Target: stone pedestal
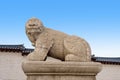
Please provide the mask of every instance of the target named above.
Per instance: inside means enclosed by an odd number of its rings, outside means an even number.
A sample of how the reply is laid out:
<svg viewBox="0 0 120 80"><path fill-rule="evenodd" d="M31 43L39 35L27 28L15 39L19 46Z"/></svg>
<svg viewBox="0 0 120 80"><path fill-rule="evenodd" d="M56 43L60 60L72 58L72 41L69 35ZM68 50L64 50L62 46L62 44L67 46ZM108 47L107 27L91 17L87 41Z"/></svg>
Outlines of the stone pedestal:
<svg viewBox="0 0 120 80"><path fill-rule="evenodd" d="M27 80L96 80L96 76L98 72L99 73L100 72L102 67L100 63L88 62L56 62L40 61L27 61L23 62L22 66L23 70L27 76Z"/></svg>

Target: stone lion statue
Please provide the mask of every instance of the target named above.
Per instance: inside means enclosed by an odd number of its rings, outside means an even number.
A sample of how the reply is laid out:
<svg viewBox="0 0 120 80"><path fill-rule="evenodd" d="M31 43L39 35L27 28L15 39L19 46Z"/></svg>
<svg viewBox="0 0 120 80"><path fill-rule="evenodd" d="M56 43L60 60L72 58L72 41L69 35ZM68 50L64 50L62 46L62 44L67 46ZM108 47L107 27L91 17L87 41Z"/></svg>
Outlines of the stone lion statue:
<svg viewBox="0 0 120 80"><path fill-rule="evenodd" d="M63 61L78 61L80 62L91 61L91 50L88 43L83 39L79 37L73 35L69 35L62 32L58 31L48 28L46 28L40 20L36 18L32 18L28 20L26 24L26 33L29 39L32 43L33 47L34 45L35 47L34 51L27 56L27 59L33 61L45 61L45 60L47 56L51 56L51 57L59 59Z"/></svg>

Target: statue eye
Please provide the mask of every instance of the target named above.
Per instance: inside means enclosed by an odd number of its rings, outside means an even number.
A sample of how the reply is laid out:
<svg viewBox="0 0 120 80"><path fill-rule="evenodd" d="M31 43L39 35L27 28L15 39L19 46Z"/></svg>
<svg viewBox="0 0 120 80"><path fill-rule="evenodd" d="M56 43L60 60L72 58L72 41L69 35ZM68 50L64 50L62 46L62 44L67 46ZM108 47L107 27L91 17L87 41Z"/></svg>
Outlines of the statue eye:
<svg viewBox="0 0 120 80"><path fill-rule="evenodd" d="M38 25L36 21L35 23L34 21L33 26L37 26Z"/></svg>

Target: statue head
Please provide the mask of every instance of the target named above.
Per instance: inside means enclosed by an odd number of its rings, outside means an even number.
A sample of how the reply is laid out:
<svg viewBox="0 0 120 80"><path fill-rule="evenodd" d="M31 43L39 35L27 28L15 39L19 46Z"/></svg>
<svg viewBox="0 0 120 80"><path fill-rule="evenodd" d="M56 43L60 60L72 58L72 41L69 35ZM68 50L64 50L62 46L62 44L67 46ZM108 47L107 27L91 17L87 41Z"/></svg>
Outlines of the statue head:
<svg viewBox="0 0 120 80"><path fill-rule="evenodd" d="M28 20L26 24L26 32L27 34L36 32L41 33L44 29L44 25L43 24L39 19L35 18L32 18Z"/></svg>
<svg viewBox="0 0 120 80"><path fill-rule="evenodd" d="M26 33L29 39L32 43L34 45L35 40L36 42L36 37L41 33L44 31L44 25L43 24L39 19L35 18L32 18L28 20L26 24Z"/></svg>

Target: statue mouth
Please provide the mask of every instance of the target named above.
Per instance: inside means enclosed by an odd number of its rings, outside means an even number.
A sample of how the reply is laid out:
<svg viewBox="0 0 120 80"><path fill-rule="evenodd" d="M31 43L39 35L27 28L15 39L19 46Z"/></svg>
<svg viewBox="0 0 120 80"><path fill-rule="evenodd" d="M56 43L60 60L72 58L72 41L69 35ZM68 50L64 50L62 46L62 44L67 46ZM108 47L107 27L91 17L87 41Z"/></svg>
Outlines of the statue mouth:
<svg viewBox="0 0 120 80"><path fill-rule="evenodd" d="M38 26L38 24L29 24L29 26Z"/></svg>
<svg viewBox="0 0 120 80"><path fill-rule="evenodd" d="M40 29L38 28L27 28L27 32L28 34L31 33L40 33Z"/></svg>

